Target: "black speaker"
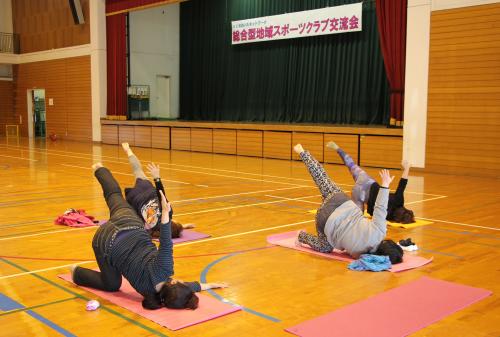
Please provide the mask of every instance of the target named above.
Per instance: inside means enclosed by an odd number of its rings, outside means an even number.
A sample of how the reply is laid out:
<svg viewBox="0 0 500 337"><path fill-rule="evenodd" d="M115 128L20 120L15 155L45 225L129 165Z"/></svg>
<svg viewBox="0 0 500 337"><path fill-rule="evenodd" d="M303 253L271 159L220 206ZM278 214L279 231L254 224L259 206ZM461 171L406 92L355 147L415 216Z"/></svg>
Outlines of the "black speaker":
<svg viewBox="0 0 500 337"><path fill-rule="evenodd" d="M69 3L73 18L75 24L83 24L85 23L81 5L80 0L69 0Z"/></svg>

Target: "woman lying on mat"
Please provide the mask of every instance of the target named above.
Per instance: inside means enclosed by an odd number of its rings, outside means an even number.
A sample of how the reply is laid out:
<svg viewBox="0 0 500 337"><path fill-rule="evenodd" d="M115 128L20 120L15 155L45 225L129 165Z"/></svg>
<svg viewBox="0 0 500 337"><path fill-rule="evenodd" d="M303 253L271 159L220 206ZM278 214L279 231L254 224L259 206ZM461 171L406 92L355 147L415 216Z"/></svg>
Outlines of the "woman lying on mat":
<svg viewBox="0 0 500 337"><path fill-rule="evenodd" d="M309 152L304 150L301 144L297 144L294 149L300 156L321 193L323 201L316 214L316 226L318 237L302 231L298 233L296 245L306 244L316 251L329 254L334 248L345 251L350 255L356 258L365 253L388 256L392 264L402 263L403 250L393 240L384 240L387 230L386 225L387 203L389 192L388 188L393 179L388 170L379 171L382 181L375 204L372 220L366 219L358 206L332 181L319 163Z"/></svg>
<svg viewBox="0 0 500 337"><path fill-rule="evenodd" d="M375 202L380 188L379 184L362 169L354 163L353 159L347 154L335 143L331 141L327 145L327 147L336 151L349 169L354 180L355 184L352 190L351 198L362 211L364 211L364 205L366 202L368 213L373 216ZM414 212L404 207L404 191L407 184L409 171L411 166L407 161L402 161L403 173L398 185L396 192L389 194L387 215L386 219L390 221L406 224L415 222Z"/></svg>
<svg viewBox="0 0 500 337"><path fill-rule="evenodd" d="M129 162L136 180L134 188L125 188L125 196L126 200L145 221L145 227L153 238L159 238L160 232L158 224L161 216L161 210L159 206L160 196L160 191L165 193L160 177L160 167L152 163L147 165L148 169L154 180L156 186L153 186L144 173L140 162L131 149L128 143L122 143L122 146L128 157ZM179 238L183 230L189 228L195 228L192 224L184 226L176 221L172 220L172 238Z"/></svg>
<svg viewBox="0 0 500 337"><path fill-rule="evenodd" d="M179 309L187 308L194 309L198 307L198 297L193 293L213 288L227 287L222 283L213 283L183 282L173 280L173 244L171 238L171 216L173 212L163 193L160 191L161 205L164 210L161 214L160 223L160 244L158 250L144 227L144 222L124 199L119 185L108 169L98 163L93 165L94 173L102 188L105 199L110 211L110 218L108 222L98 228L94 236L92 244L95 255L100 271L95 271L77 266L72 271L72 277L75 284L110 292L119 291L122 281L122 275L128 280L134 289L144 297L142 304L145 309L157 309L164 306L168 308Z"/></svg>

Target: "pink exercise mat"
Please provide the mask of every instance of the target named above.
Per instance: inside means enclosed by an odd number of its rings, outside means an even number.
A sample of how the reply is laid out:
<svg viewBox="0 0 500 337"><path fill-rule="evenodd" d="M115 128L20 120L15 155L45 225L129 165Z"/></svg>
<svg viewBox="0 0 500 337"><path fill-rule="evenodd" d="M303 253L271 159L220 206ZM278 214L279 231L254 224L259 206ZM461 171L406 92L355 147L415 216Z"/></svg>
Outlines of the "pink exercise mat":
<svg viewBox="0 0 500 337"><path fill-rule="evenodd" d="M348 255L337 250L335 250L331 253L321 253L313 250L307 247L298 247L294 244L299 231L293 231L272 235L267 237L267 241L272 244L308 253L346 262L351 262L355 260ZM392 266L389 270L391 272L398 272L416 268L427 264L432 261L432 256L430 259L405 253L403 257L403 262Z"/></svg>
<svg viewBox="0 0 500 337"><path fill-rule="evenodd" d="M406 284L337 310L286 329L290 333L303 337L333 337L337 336L350 337L368 336L373 337L397 337L406 336L444 318L449 315L489 296L493 293L487 290L458 284L426 277L421 278Z"/></svg>
<svg viewBox="0 0 500 337"><path fill-rule="evenodd" d="M180 237L178 238L172 239L173 244L181 243L183 242L199 240L205 238L210 237L210 235L203 233L202 233L186 229L188 230L183 230ZM155 238L153 241L158 241L160 240Z"/></svg>
<svg viewBox="0 0 500 337"><path fill-rule="evenodd" d="M198 293L199 301L199 307L195 310L179 310L163 308L156 310L147 310L142 307L142 301L143 297L135 291L126 279L123 279L122 285L120 291L112 293L85 287L82 288L112 303L150 320L171 330L177 330L223 316L240 310L240 308L220 301L214 298ZM63 274L57 276L67 281L73 283L70 274Z"/></svg>

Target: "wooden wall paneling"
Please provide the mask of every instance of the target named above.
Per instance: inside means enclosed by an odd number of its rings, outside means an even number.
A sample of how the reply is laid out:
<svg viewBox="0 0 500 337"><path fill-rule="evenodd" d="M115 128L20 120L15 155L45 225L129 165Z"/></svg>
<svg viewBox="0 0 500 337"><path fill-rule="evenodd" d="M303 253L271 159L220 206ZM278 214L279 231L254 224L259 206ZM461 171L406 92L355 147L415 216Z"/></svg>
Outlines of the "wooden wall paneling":
<svg viewBox="0 0 500 337"><path fill-rule="evenodd" d="M213 130L210 128L191 128L191 151L203 152L207 152L212 153L213 149Z"/></svg>
<svg viewBox="0 0 500 337"><path fill-rule="evenodd" d="M233 155L237 153L236 148L237 141L236 140L236 130L226 129L213 129L213 152L216 153L229 154L233 154Z"/></svg>
<svg viewBox="0 0 500 337"><path fill-rule="evenodd" d="M358 135L332 134L324 134L324 163L330 163L343 164L342 160L336 151L325 147L329 141L334 141L338 146L344 150L344 152L351 156L355 162L355 163L359 163L358 143L359 139Z"/></svg>
<svg viewBox="0 0 500 337"><path fill-rule="evenodd" d="M426 152L426 171L455 174L462 174L500 177L500 154L497 150L500 140L500 28L497 24L500 20L500 3L476 6L432 12L431 19L428 110Z"/></svg>
<svg viewBox="0 0 500 337"><path fill-rule="evenodd" d="M135 146L143 147L147 147L148 148L152 147L152 127L148 126L134 126L134 136Z"/></svg>
<svg viewBox="0 0 500 337"><path fill-rule="evenodd" d="M237 154L240 155L249 156L262 157L263 151L263 131L257 130L237 130Z"/></svg>
<svg viewBox="0 0 500 337"><path fill-rule="evenodd" d="M66 65L66 103L67 125L67 138L75 140L92 140L92 122L91 89L90 66L90 56L84 56L65 59Z"/></svg>
<svg viewBox="0 0 500 337"><path fill-rule="evenodd" d="M15 115L14 106L14 85L13 81L0 81L0 135L5 135L5 124L19 124L19 122Z"/></svg>
<svg viewBox="0 0 500 337"><path fill-rule="evenodd" d="M89 0L81 0L82 9L85 23L81 25L75 25L69 5L67 0L57 0L49 2L42 0L16 0L12 2L12 10L13 26L14 32L20 34L20 41L21 53L25 53L81 45L90 43L90 23Z"/></svg>
<svg viewBox="0 0 500 337"><path fill-rule="evenodd" d="M128 142L131 146L135 146L134 126L120 125L118 129L119 139L119 143Z"/></svg>
<svg viewBox="0 0 500 337"><path fill-rule="evenodd" d="M284 159L291 160L292 144L292 132L263 131L263 157L270 158Z"/></svg>
<svg viewBox="0 0 500 337"><path fill-rule="evenodd" d="M101 135L102 143L109 144L119 144L118 130L118 126L116 125L102 125L101 128Z"/></svg>
<svg viewBox="0 0 500 337"><path fill-rule="evenodd" d="M174 150L181 150L190 151L191 147L191 128L176 127L172 127L171 130L171 149Z"/></svg>
<svg viewBox="0 0 500 337"><path fill-rule="evenodd" d="M360 166L367 166L389 168L401 168L403 141L402 137L374 136L361 136L360 143Z"/></svg>
<svg viewBox="0 0 500 337"><path fill-rule="evenodd" d="M303 146L305 150L307 150L320 162L324 162L324 142L323 137L324 139L323 133L296 132L293 132L292 141L292 147L299 143ZM300 156L293 151L293 160L300 160Z"/></svg>
<svg viewBox="0 0 500 337"><path fill-rule="evenodd" d="M170 149L170 127L157 127L153 126L151 131L152 145L153 148Z"/></svg>

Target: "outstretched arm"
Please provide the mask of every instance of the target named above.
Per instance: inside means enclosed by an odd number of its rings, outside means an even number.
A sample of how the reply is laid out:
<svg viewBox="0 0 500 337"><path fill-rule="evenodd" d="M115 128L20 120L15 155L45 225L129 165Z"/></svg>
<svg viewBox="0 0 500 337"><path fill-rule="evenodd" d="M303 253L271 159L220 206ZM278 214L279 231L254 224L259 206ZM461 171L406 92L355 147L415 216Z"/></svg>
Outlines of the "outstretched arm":
<svg viewBox="0 0 500 337"><path fill-rule="evenodd" d="M389 186L393 180L395 176L391 176L389 170L384 169L380 171L381 181L380 187L375 204L374 209L372 221L379 228L384 231L386 231L386 221L388 201L389 191Z"/></svg>

